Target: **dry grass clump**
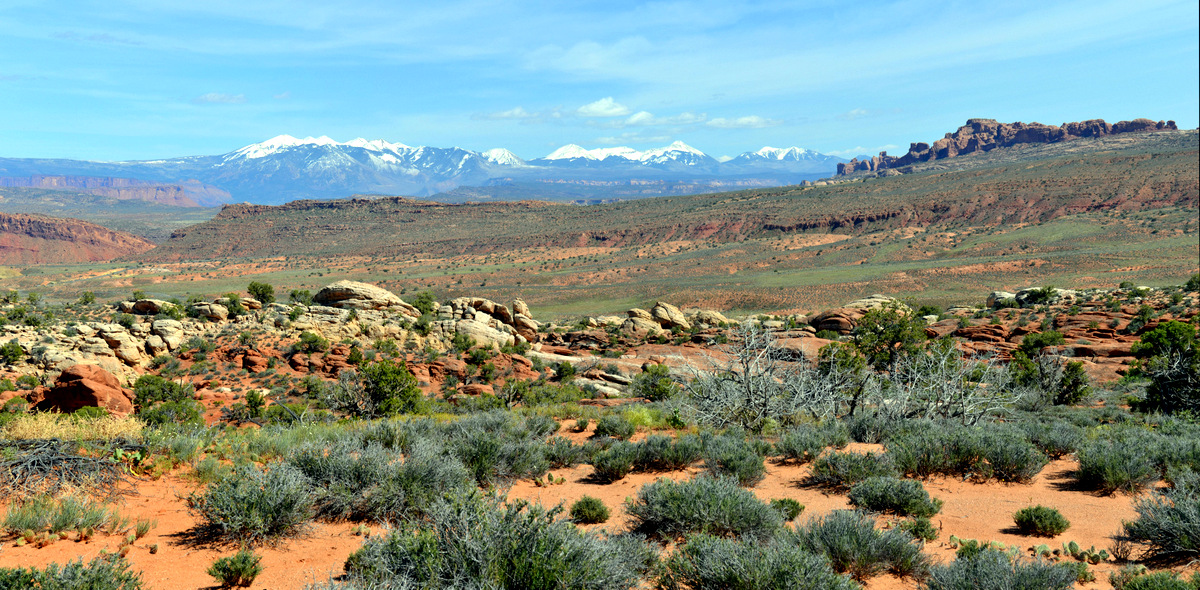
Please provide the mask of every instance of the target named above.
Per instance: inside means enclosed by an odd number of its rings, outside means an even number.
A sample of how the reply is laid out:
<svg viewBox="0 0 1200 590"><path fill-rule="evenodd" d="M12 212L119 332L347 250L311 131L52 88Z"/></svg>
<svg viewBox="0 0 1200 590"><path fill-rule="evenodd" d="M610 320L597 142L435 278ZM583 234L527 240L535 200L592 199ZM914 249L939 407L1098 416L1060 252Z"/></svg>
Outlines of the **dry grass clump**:
<svg viewBox="0 0 1200 590"><path fill-rule="evenodd" d="M0 430L0 438L14 440L53 439L84 441L106 441L119 439L140 440L144 424L135 417L104 416L100 417L80 417L48 412L38 412L17 416Z"/></svg>

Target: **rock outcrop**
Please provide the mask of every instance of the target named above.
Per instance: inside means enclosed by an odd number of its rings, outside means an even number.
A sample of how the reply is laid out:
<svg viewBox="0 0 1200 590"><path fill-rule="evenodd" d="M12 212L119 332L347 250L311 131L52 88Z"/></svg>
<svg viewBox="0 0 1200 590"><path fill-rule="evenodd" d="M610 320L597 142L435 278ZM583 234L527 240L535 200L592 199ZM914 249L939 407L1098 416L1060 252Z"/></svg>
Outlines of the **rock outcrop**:
<svg viewBox="0 0 1200 590"><path fill-rule="evenodd" d="M313 302L326 306L341 309L356 309L377 310L393 308L399 308L412 317L419 317L420 313L416 308L406 303L394 294L387 290L376 286L354 281L343 280L324 287L313 296Z"/></svg>
<svg viewBox="0 0 1200 590"><path fill-rule="evenodd" d="M128 233L113 230L82 220L34 215L0 213L0 265L66 264L107 261L115 258L142 253L154 248L153 243Z"/></svg>
<svg viewBox="0 0 1200 590"><path fill-rule="evenodd" d="M106 409L113 414L123 416L133 412L133 394L122 388L118 379L113 375L99 366L86 364L77 364L64 370L56 380L55 384L35 407L36 410L70 413L84 407L97 407Z"/></svg>
<svg viewBox="0 0 1200 590"><path fill-rule="evenodd" d="M849 334L856 326L858 321L869 311L882 308L886 306L895 306L904 312L912 312L909 307L897 299L878 294L859 299L846 304L841 307L826 311L810 318L809 323L816 330L827 330L843 334Z"/></svg>
<svg viewBox="0 0 1200 590"><path fill-rule="evenodd" d="M852 159L849 163L838 163L837 175L845 175L861 171L876 172L897 168L920 162L949 158L972 153L1023 144L1054 143L1082 137L1098 137L1123 133L1178 129L1174 121L1152 121L1148 119L1138 119L1110 124L1100 119L1069 123L1058 126L1017 122L1010 124L1000 123L993 119L969 119L965 125L930 145L924 142L912 143L908 152L903 156L890 156L885 152L865 160Z"/></svg>

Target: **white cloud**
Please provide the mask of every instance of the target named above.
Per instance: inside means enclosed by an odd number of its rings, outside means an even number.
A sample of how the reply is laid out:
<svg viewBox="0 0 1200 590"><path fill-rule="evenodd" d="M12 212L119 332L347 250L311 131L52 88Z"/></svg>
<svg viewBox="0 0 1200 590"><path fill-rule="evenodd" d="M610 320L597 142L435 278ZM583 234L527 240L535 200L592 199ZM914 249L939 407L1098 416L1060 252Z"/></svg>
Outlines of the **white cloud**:
<svg viewBox="0 0 1200 590"><path fill-rule="evenodd" d="M781 120L770 119L754 115L734 118L715 118L707 122L707 125L718 128L731 129L754 128L762 128L776 126L782 124Z"/></svg>
<svg viewBox="0 0 1200 590"><path fill-rule="evenodd" d="M836 118L843 120L850 121L868 116L872 113L866 109L856 108L840 114Z"/></svg>
<svg viewBox="0 0 1200 590"><path fill-rule="evenodd" d="M671 135L646 135L635 132L630 132L616 136L600 137L595 140L598 143L611 145L633 143L667 143L673 140Z"/></svg>
<svg viewBox="0 0 1200 590"><path fill-rule="evenodd" d="M504 111L487 114L485 118L494 119L528 119L536 117L538 114L527 111L522 107L520 106Z"/></svg>
<svg viewBox="0 0 1200 590"><path fill-rule="evenodd" d="M612 97L606 97L599 100L589 103L578 108L576 112L579 116L588 117L615 117L627 115L631 113L631 108L616 102Z"/></svg>
<svg viewBox="0 0 1200 590"><path fill-rule="evenodd" d="M290 91L285 91L278 94L273 95L273 98L277 100L286 100L291 98L291 94Z"/></svg>
<svg viewBox="0 0 1200 590"><path fill-rule="evenodd" d="M707 118L707 115L703 113L697 114L689 112L685 112L676 116L666 117L658 117L646 111L640 111L630 116L619 125L624 127L645 126L680 125L692 124L704 122Z"/></svg>
<svg viewBox="0 0 1200 590"><path fill-rule="evenodd" d="M192 102L198 104L239 104L247 102L244 94L207 93L195 98Z"/></svg>

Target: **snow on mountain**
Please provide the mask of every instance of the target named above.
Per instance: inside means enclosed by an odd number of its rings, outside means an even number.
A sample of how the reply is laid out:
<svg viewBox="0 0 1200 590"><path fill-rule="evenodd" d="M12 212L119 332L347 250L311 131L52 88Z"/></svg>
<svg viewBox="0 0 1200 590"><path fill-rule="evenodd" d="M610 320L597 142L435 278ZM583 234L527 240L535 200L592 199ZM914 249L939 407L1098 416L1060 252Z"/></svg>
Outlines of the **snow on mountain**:
<svg viewBox="0 0 1200 590"><path fill-rule="evenodd" d="M367 140L363 138L358 138L344 143L338 142L327 136L299 138L284 134L272 138L265 141L246 146L227 155L225 159L260 159L284 152L291 149L302 147L326 147L330 148L347 147L358 148L376 152L390 152L399 154L411 150L409 146L399 143L391 143L381 139L377 140Z"/></svg>
<svg viewBox="0 0 1200 590"><path fill-rule="evenodd" d="M672 162L682 160L702 160L710 157L705 154L679 140L666 147L650 149L643 152L627 147L600 148L589 150L575 144L569 144L559 148L540 160L549 161L575 160L580 159L599 161L603 161L609 158L615 158L627 160L631 162L650 164Z"/></svg>
<svg viewBox="0 0 1200 590"><path fill-rule="evenodd" d="M802 148L795 147L783 148L775 148L767 146L762 148L753 154L762 158L782 161L789 160L795 161L803 159L807 156L820 155L815 152ZM752 154L747 151L746 155Z"/></svg>
<svg viewBox="0 0 1200 590"><path fill-rule="evenodd" d="M541 159L546 160L561 160L582 159L602 161L610 157L614 157L637 161L641 158L643 153L628 147L600 148L589 150L575 144L567 144Z"/></svg>
<svg viewBox="0 0 1200 590"><path fill-rule="evenodd" d="M496 165L517 167L526 165L526 163L512 152L503 148L494 148L482 152L481 155L484 159Z"/></svg>
<svg viewBox="0 0 1200 590"><path fill-rule="evenodd" d="M702 182L732 178L765 186L798 182L811 176L833 174L842 159L799 148L765 148L720 161L681 141L643 151L624 146L587 149L575 144L564 145L543 158L525 161L507 149L496 148L480 152L455 147L440 148L357 138L342 143L327 136L299 138L284 134L224 154L139 162L47 162L30 160L17 167L32 174L92 175L139 178L163 183L195 179L230 192L234 199L273 204L301 198L337 198L359 193L425 196L454 189L459 186L483 186L490 182L509 183L544 182L620 183L636 179L655 179L661 181Z"/></svg>

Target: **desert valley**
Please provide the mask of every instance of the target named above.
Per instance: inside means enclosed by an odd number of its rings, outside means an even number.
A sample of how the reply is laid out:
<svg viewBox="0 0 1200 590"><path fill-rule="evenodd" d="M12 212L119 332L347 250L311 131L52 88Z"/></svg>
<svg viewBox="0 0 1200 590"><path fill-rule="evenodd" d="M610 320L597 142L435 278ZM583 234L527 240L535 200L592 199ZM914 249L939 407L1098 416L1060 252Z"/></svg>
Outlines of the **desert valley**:
<svg viewBox="0 0 1200 590"><path fill-rule="evenodd" d="M1086 121L1055 126L973 119L935 143L914 142L906 155L844 160L802 150L753 152L721 163L681 143L657 152L557 150L558 157L525 162L495 151L451 155L476 167L450 174L419 159L446 154L380 142L272 140L225 155L138 164L0 159L0 400L1 588L747 588L1193 588L1200 582L1200 346L1200 133L1168 121ZM330 162L361 151L355 162L408 157L421 175L358 171L290 200L288 186L314 186L288 158ZM402 187L420 176L423 198L374 194L370 187ZM254 168L236 179L232 162L250 154ZM254 194L269 168L277 181L270 193Z"/></svg>

